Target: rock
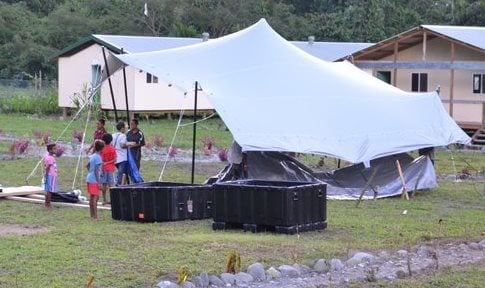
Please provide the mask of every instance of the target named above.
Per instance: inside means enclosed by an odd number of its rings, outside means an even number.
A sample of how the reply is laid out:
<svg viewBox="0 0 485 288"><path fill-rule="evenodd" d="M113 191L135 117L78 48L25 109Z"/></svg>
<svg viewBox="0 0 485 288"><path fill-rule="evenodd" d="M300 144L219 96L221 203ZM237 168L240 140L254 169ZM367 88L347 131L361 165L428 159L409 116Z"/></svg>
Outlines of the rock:
<svg viewBox="0 0 485 288"><path fill-rule="evenodd" d="M380 251L378 255L382 260L387 261L390 257L390 255L388 251L384 250L382 251Z"/></svg>
<svg viewBox="0 0 485 288"><path fill-rule="evenodd" d="M330 270L330 266L326 259L318 259L315 263L313 267L314 270L320 273L325 273L329 271Z"/></svg>
<svg viewBox="0 0 485 288"><path fill-rule="evenodd" d="M224 283L233 285L234 283L235 285L235 275L230 273L222 273L220 276L221 279Z"/></svg>
<svg viewBox="0 0 485 288"><path fill-rule="evenodd" d="M210 283L209 278L209 276L207 272L201 272L199 276L201 280L202 287L208 287Z"/></svg>
<svg viewBox="0 0 485 288"><path fill-rule="evenodd" d="M203 285L202 280L200 276L195 276L191 278L191 282L197 287L208 287Z"/></svg>
<svg viewBox="0 0 485 288"><path fill-rule="evenodd" d="M463 250L467 250L468 249L468 245L467 245L463 243L462 242L459 246L459 248Z"/></svg>
<svg viewBox="0 0 485 288"><path fill-rule="evenodd" d="M397 252L398 256L402 258L407 257L408 253L408 251L406 250L398 250Z"/></svg>
<svg viewBox="0 0 485 288"><path fill-rule="evenodd" d="M357 265L365 262L370 263L374 260L375 256L371 254L363 252L357 252L354 256L346 261L347 265L351 267L353 267L357 266Z"/></svg>
<svg viewBox="0 0 485 288"><path fill-rule="evenodd" d="M293 277L298 277L300 274L300 272L292 266L286 265L282 265L277 269L280 271L282 276Z"/></svg>
<svg viewBox="0 0 485 288"><path fill-rule="evenodd" d="M293 269L294 267L296 271L297 270L299 275L303 274L302 273L301 268L299 264L296 263L292 265Z"/></svg>
<svg viewBox="0 0 485 288"><path fill-rule="evenodd" d="M417 251L416 254L421 257L428 257L431 249L429 247L425 246L420 246Z"/></svg>
<svg viewBox="0 0 485 288"><path fill-rule="evenodd" d="M485 250L485 240L481 240L478 244L479 244L482 250Z"/></svg>
<svg viewBox="0 0 485 288"><path fill-rule="evenodd" d="M470 249L475 250L480 250L480 245L477 243L473 242L468 245Z"/></svg>
<svg viewBox="0 0 485 288"><path fill-rule="evenodd" d="M215 286L223 286L225 285L224 281L223 281L218 277L214 275L210 275L209 278L209 284Z"/></svg>
<svg viewBox="0 0 485 288"><path fill-rule="evenodd" d="M189 281L188 281L184 282L184 283L182 287L185 288L196 288L196 284L195 286L192 282Z"/></svg>
<svg viewBox="0 0 485 288"><path fill-rule="evenodd" d="M249 284L254 281L254 278L249 274L244 272L240 272L235 275L235 281L236 285L241 286L241 285L245 285Z"/></svg>
<svg viewBox="0 0 485 288"><path fill-rule="evenodd" d="M299 265L299 267L301 274L307 274L311 272L311 268L309 266L302 264L303 265Z"/></svg>
<svg viewBox="0 0 485 288"><path fill-rule="evenodd" d="M282 276L281 272L274 268L275 267L270 267L266 272L267 277L267 281L269 279L276 279L282 277Z"/></svg>
<svg viewBox="0 0 485 288"><path fill-rule="evenodd" d="M398 279L402 279L406 277L406 273L402 270L398 270L397 272L396 270L396 276Z"/></svg>
<svg viewBox="0 0 485 288"><path fill-rule="evenodd" d="M341 260L339 259L333 258L335 259L331 259L330 263L331 271L341 271L345 266Z"/></svg>
<svg viewBox="0 0 485 288"><path fill-rule="evenodd" d="M254 281L266 281L266 274L264 268L264 266L260 263L256 263L252 264L248 267L247 272L249 274L253 277Z"/></svg>
<svg viewBox="0 0 485 288"><path fill-rule="evenodd" d="M180 286L175 283L168 281L163 281L159 282L156 286L158 288L180 288L178 287Z"/></svg>

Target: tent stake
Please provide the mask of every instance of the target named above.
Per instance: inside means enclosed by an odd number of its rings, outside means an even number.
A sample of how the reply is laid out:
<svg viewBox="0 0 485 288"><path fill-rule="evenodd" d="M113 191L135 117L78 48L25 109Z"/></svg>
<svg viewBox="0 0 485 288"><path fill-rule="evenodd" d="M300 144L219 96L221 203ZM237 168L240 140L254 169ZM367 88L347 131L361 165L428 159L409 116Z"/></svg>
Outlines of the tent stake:
<svg viewBox="0 0 485 288"><path fill-rule="evenodd" d="M379 168L379 166L378 166L374 168L370 177L366 184L364 186L359 197L358 201L356 205L356 209L358 207L362 199L364 194L367 189L371 184Z"/></svg>
<svg viewBox="0 0 485 288"><path fill-rule="evenodd" d="M115 117L115 122L118 122L118 119L116 105L114 98L113 88L112 87L111 79L112 78L108 77L108 81L111 95L112 101ZM103 57L104 59L106 71L107 75L110 75L105 51L105 47L103 45L102 47Z"/></svg>
<svg viewBox="0 0 485 288"><path fill-rule="evenodd" d="M399 160L396 160L396 164L398 171L401 182L403 187L402 196L404 198L407 200L409 200L409 196L407 191L404 179L401 167Z"/></svg>
<svg viewBox="0 0 485 288"><path fill-rule="evenodd" d="M193 136L192 155L192 161L191 180L191 184L194 184L194 180L195 162L195 157L196 129L196 123L197 105L198 87L198 83L196 80L195 84L194 101L193 122Z"/></svg>

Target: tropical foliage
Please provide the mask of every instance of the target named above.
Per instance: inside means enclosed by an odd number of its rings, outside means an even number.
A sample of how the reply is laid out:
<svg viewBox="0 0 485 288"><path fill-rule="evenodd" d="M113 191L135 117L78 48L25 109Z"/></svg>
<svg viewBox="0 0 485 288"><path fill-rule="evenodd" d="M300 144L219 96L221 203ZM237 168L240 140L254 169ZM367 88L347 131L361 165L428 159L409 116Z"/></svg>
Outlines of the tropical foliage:
<svg viewBox="0 0 485 288"><path fill-rule="evenodd" d="M485 2L481 0L364 0L201 0L29 0L19 1L5 0L0 2L0 78L23 78L38 75L52 79L56 77L56 62L53 58L58 51L94 33L101 34L145 35L191 37L199 37L202 32L208 32L212 38L218 37L235 31L254 23L263 16L284 37L290 40L305 40L310 35L314 35L317 41L331 41L376 42L420 24L450 24L483 26L485 22ZM146 2L146 15L144 8Z"/></svg>

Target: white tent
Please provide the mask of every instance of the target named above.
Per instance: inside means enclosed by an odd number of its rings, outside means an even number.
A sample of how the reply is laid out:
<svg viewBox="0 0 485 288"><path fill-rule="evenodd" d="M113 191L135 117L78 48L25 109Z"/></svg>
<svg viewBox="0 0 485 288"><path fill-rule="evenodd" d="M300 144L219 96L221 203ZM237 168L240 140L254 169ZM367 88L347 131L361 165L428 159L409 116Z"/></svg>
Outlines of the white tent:
<svg viewBox="0 0 485 288"><path fill-rule="evenodd" d="M183 47L153 52L116 55L121 61L165 79L171 83L193 94L195 80L199 83L212 104L244 151L288 151L326 155L357 163L384 156L431 146L440 146L456 143L467 144L470 139L446 113L436 92L418 94L405 92L383 82L360 70L349 63L329 63L312 56L288 42L278 34L263 20L241 31L210 41Z"/></svg>

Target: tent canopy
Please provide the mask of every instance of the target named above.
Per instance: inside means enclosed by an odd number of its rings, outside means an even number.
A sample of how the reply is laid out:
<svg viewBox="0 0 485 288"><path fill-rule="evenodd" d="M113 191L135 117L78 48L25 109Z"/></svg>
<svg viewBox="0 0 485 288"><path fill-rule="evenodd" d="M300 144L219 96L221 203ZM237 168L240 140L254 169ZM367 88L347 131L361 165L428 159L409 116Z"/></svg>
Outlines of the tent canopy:
<svg viewBox="0 0 485 288"><path fill-rule="evenodd" d="M356 163L394 154L431 146L440 146L456 143L467 144L470 139L446 112L437 93L409 93L387 84L347 62L329 63L310 55L291 44L274 31L265 20L261 20L255 24L241 31L209 41L183 47L152 52L116 55L120 61L160 77L192 94L195 81L199 83L212 104L244 151L288 151L331 156Z"/></svg>

